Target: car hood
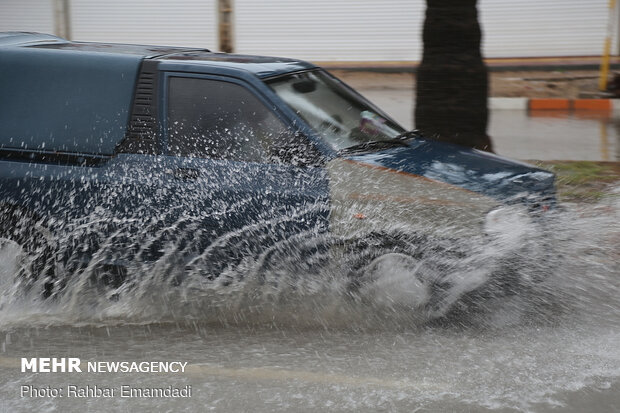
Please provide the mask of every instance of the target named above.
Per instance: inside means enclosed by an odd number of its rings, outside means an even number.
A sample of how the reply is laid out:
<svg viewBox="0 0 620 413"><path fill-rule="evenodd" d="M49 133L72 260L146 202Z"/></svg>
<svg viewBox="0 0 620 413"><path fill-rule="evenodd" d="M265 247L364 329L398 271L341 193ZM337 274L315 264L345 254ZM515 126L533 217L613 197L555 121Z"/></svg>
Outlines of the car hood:
<svg viewBox="0 0 620 413"><path fill-rule="evenodd" d="M379 151L347 154L344 158L350 161L423 177L431 180L445 183L484 195L506 203L528 200L538 203L543 199L550 204L554 202L554 175L550 172L525 163L512 160L482 151L426 139L415 139L407 142L407 146L397 147Z"/></svg>

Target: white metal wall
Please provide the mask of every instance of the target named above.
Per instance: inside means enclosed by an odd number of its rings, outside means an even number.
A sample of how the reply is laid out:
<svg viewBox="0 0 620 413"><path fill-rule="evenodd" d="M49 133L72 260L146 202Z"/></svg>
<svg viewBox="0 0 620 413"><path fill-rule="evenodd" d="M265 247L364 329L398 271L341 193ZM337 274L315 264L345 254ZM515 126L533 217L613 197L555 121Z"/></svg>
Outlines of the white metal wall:
<svg viewBox="0 0 620 413"><path fill-rule="evenodd" d="M73 39L84 41L101 41L199 47L217 50L217 17L215 0L75 0L71 0L71 30Z"/></svg>
<svg viewBox="0 0 620 413"><path fill-rule="evenodd" d="M421 32L424 18L425 0L263 0L235 0L237 51L248 53L266 53L296 57L312 60L335 61L420 60L422 48ZM601 54L608 20L608 0L478 0L479 17L483 31L483 52L486 57L582 56Z"/></svg>
<svg viewBox="0 0 620 413"><path fill-rule="evenodd" d="M281 55L317 61L417 61L421 58L422 46L421 34L426 0L233 0L236 50L241 53ZM483 31L483 52L486 57L582 56L601 54L608 20L608 0L479 0L480 19ZM217 50L217 0L70 0L71 29L73 40L161 44L201 47ZM54 33L54 0L0 0L0 31L15 30ZM616 26L613 50L618 51Z"/></svg>
<svg viewBox="0 0 620 413"><path fill-rule="evenodd" d="M523 57L546 56L585 56L600 55L603 50L608 18L608 0L520 0L516 1L498 0L478 0L479 18L484 34L483 51L486 57ZM616 46L611 50L617 50Z"/></svg>
<svg viewBox="0 0 620 413"><path fill-rule="evenodd" d="M256 0L234 0L236 50L242 53L279 55L318 61L365 61L417 60L421 52L421 29L424 17L425 1L420 0Z"/></svg>
<svg viewBox="0 0 620 413"><path fill-rule="evenodd" d="M53 0L0 0L0 31L29 31L42 32L52 34L54 33L54 21Z"/></svg>

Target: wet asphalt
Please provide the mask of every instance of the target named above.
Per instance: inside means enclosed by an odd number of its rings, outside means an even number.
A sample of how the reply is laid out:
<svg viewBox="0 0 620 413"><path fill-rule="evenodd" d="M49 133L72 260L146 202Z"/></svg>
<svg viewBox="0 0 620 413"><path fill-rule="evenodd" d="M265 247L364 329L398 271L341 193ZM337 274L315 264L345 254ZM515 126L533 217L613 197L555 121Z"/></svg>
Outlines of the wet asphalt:
<svg viewBox="0 0 620 413"><path fill-rule="evenodd" d="M498 154L512 158L526 160L579 160L602 161L620 161L620 112L614 115L607 112L591 111L570 112L550 110L533 113L523 110L490 110L488 133L492 139L495 149ZM399 89L374 86L367 88L357 86L360 92L405 127L411 130L414 126L414 88L403 88Z"/></svg>

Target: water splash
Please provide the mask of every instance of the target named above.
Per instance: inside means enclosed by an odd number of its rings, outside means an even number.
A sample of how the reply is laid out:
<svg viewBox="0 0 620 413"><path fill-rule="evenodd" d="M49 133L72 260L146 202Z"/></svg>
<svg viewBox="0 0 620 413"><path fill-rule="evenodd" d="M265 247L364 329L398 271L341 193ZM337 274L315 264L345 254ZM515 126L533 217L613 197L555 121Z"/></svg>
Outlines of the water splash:
<svg viewBox="0 0 620 413"><path fill-rule="evenodd" d="M126 234L114 233L105 240L89 262L72 270L62 293L53 299L43 299L35 288L25 289L23 283L11 276L12 269L3 263L0 325L5 328L22 325L73 325L194 321L210 323L300 325L334 328L355 325L370 329L388 325L419 325L433 322L497 326L544 320L556 323L560 314L617 320L620 307L617 298L620 292L619 261L619 210L617 198L611 197L599 204L587 206L570 205L552 216L544 234L494 243L471 239L467 251L416 237L381 246L381 254L369 252L374 240L361 240L364 250L348 248L334 261L333 253L344 242L313 233L302 233L279 241L256 256L246 241L249 236L269 238L265 228L277 227L278 222L269 221L224 234L190 260L181 260L194 246L188 241L200 222L183 215L173 226L147 232L151 238L138 237L136 257L143 257L153 245L164 245L163 253L155 262L129 261L122 282L114 282L114 270L100 265L108 252ZM76 233L97 232L97 223L110 223L109 217L95 214L89 221L74 223L64 243L69 246ZM214 264L224 250L237 252L232 259ZM361 256L365 258L364 265L358 265ZM17 254L6 249L3 254ZM162 239L175 241L162 244ZM286 218L294 221L299 215Z"/></svg>

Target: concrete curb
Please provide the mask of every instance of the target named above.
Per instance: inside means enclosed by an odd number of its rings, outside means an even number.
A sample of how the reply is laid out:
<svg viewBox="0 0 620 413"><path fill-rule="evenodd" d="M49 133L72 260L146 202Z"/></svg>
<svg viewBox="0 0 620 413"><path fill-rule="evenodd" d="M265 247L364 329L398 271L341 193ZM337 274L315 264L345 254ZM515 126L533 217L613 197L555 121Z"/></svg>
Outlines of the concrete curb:
<svg viewBox="0 0 620 413"><path fill-rule="evenodd" d="M549 110L572 111L592 111L614 113L620 113L620 100L616 99L572 99L550 98L527 98L517 97L513 98L505 97L492 97L488 99L488 106L490 110L523 110L544 111Z"/></svg>
<svg viewBox="0 0 620 413"><path fill-rule="evenodd" d="M488 99L488 105L489 109L494 110L527 110L529 106L529 99L517 97L513 98L505 97L492 97Z"/></svg>

